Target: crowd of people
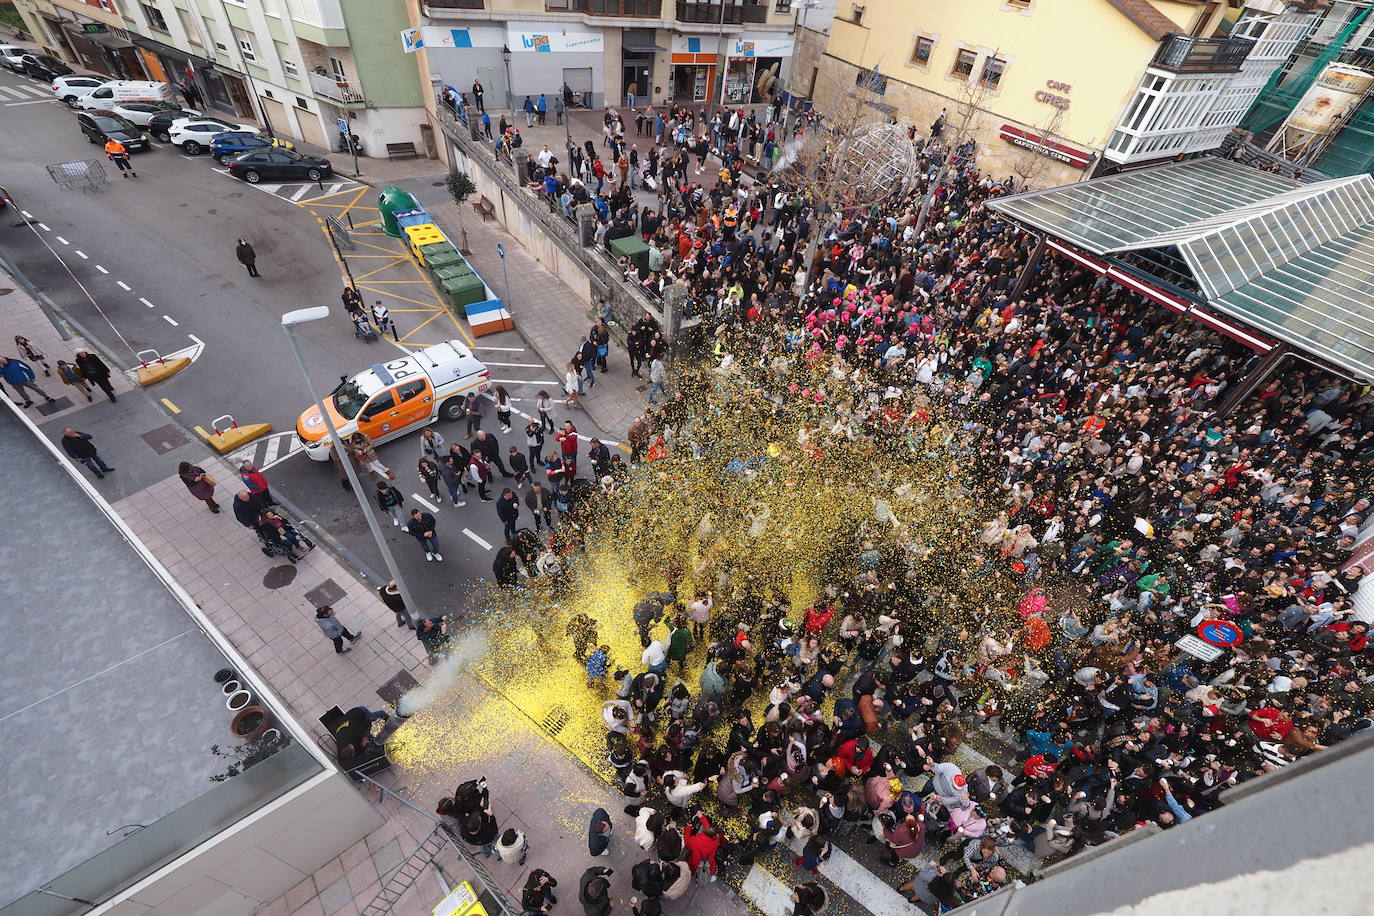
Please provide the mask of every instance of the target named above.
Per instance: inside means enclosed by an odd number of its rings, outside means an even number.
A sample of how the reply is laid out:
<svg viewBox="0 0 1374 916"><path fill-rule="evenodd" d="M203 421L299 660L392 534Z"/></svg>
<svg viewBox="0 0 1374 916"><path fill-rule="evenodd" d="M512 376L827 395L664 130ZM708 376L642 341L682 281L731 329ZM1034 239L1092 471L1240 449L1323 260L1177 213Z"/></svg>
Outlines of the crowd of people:
<svg viewBox="0 0 1374 916"><path fill-rule="evenodd" d="M659 840L692 829L701 797L748 811L749 837L728 845L746 862L790 837L806 840L799 866L822 862L834 831L861 822L896 860L918 866L903 887L917 898L954 906L1004 883L1008 842L1043 862L1150 823L1166 829L1220 805L1223 791L1370 727L1374 682L1366 658L1368 624L1351 607L1364 569L1344 566L1370 518L1367 469L1374 437L1369 389L1298 362L1233 406L1226 397L1254 356L1238 345L1065 260L1047 257L1019 284L1032 242L982 203L1006 188L968 163L944 169L947 151L934 139L922 150L922 187L828 227L808 275L804 240L817 215L803 192L725 177L708 190L686 180L687 151L669 154L659 213L645 212L631 228L657 251L662 277L687 284L717 330L709 355L720 378L749 379L744 389L782 405L820 376L826 416L796 429L796 449L820 456L833 442L862 440L920 449L935 429L991 506L963 577L1005 575L1021 586L1013 606L984 608L977 627L943 621L939 610L961 583L932 587L917 572L941 547L912 537L900 548L855 544L851 573L814 606L792 610L782 594L732 594L725 614L698 581L647 597L633 610L646 647L639 665L612 670L606 649L581 642L591 684L610 676L617 694L602 707L618 782L635 803L637 832L666 864ZM1232 624L1242 639L1212 662L1174 647L1207 620ZM1016 757L966 773L954 759L974 727L1008 743ZM675 441L667 407L640 420L636 440ZM924 850L936 834L956 845L932 864ZM929 223L918 231L920 201L938 176ZM627 200L609 201L613 218L637 220ZM765 692L768 702L761 720L748 709ZM737 133L723 145L744 157ZM662 154L649 172L664 177Z"/></svg>

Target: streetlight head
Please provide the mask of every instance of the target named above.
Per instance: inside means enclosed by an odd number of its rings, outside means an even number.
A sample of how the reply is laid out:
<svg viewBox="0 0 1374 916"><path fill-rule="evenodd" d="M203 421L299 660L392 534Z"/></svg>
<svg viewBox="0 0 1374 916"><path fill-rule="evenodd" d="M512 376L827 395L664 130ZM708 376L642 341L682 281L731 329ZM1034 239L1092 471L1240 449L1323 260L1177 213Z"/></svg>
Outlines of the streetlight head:
<svg viewBox="0 0 1374 916"><path fill-rule="evenodd" d="M329 314L329 308L325 305L295 310L282 315L281 322L283 327L291 327L327 318Z"/></svg>

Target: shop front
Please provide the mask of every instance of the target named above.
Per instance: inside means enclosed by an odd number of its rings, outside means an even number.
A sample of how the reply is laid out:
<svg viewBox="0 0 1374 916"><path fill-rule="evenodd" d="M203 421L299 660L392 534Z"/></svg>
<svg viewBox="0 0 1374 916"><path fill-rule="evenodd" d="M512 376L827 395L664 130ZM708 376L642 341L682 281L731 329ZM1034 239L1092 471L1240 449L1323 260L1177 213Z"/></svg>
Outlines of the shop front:
<svg viewBox="0 0 1374 916"><path fill-rule="evenodd" d="M80 22L67 20L62 22L62 27L70 49L83 66L109 75L117 79L143 80L148 78L136 49L127 37L127 33L119 34L101 22Z"/></svg>
<svg viewBox="0 0 1374 916"><path fill-rule="evenodd" d="M786 66L793 53L793 40L789 35L768 33L745 33L731 38L727 46L729 51L726 74L726 101L730 104L760 104L768 102L781 91L784 82Z"/></svg>
<svg viewBox="0 0 1374 916"><path fill-rule="evenodd" d="M702 36L680 35L673 38L672 45L672 74L671 101L680 104L708 104L715 101L715 88L717 77L718 49L721 45L720 36Z"/></svg>
<svg viewBox="0 0 1374 916"><path fill-rule="evenodd" d="M238 115L231 102L229 93L211 61L137 34L131 36L143 59L144 66L151 79L169 82L183 89L189 85L195 90L187 102L194 108L215 107Z"/></svg>

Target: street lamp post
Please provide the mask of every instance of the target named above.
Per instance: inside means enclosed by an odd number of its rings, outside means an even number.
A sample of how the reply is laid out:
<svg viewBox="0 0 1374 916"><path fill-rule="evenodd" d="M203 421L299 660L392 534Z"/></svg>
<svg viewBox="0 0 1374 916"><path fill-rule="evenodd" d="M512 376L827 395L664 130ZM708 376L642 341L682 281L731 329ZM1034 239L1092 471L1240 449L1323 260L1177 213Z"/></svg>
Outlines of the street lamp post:
<svg viewBox="0 0 1374 916"><path fill-rule="evenodd" d="M507 312L512 312L512 306L507 266L506 253L503 243L499 242L497 244L498 253L501 260L503 275L503 284L505 295L505 299L504 304Z"/></svg>
<svg viewBox="0 0 1374 916"><path fill-rule="evenodd" d="M510 64L512 56L512 52L508 46L503 44L501 51L501 55L504 65L505 70L508 107L514 113L513 92L511 84L511 77ZM512 113L512 121L514 121L514 117Z"/></svg>
<svg viewBox="0 0 1374 916"><path fill-rule="evenodd" d="M406 608L406 614L411 627L415 626L419 604L414 599L404 579L376 518L365 498L360 480L334 423L308 371L295 331L296 326L324 319L329 316L329 308L325 305L288 312L282 316L281 323L289 344L303 374L310 394L326 427L337 456L346 474L391 578L395 581Z"/></svg>
<svg viewBox="0 0 1374 916"><path fill-rule="evenodd" d="M724 30L726 15L726 0L721 0L718 39L718 46L720 57L720 87L716 102L719 109L724 110L726 79L726 71L728 67L728 59L725 46Z"/></svg>

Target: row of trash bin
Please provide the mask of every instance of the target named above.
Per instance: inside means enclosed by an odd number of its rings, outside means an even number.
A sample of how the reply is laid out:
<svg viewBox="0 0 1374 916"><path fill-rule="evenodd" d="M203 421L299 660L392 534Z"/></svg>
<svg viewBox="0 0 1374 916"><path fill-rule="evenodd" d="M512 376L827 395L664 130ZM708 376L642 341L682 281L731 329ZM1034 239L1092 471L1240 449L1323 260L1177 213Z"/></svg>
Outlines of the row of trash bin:
<svg viewBox="0 0 1374 916"><path fill-rule="evenodd" d="M514 329L512 318L500 300L413 196L404 190L392 187L383 191L378 199L383 231L394 237L403 239L411 253L428 272L435 285L454 312L466 318L474 337Z"/></svg>

